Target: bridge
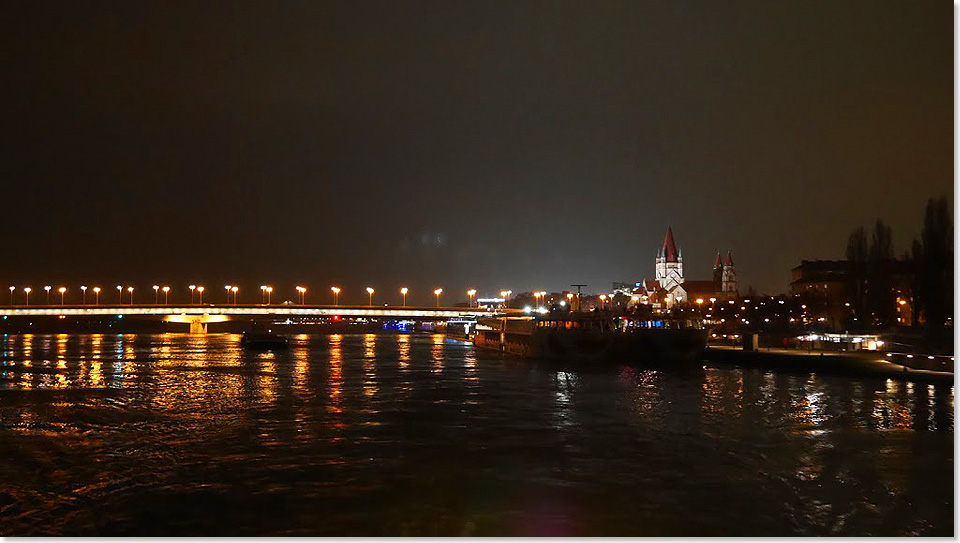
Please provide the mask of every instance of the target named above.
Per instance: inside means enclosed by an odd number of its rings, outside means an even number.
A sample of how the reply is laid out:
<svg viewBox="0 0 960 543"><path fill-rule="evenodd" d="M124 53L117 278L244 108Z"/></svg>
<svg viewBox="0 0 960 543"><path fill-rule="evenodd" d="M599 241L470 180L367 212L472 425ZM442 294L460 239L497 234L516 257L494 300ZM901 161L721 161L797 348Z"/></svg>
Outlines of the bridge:
<svg viewBox="0 0 960 543"><path fill-rule="evenodd" d="M208 323L223 322L240 317L316 317L365 318L409 320L443 320L459 318L473 318L501 314L505 311L513 312L517 310L496 310L481 308L453 307L384 306L255 304L243 305L237 304L225 305L213 304L171 305L115 305L78 305L0 306L0 317L101 317L142 316L162 319L168 322L190 323L190 333L205 333Z"/></svg>

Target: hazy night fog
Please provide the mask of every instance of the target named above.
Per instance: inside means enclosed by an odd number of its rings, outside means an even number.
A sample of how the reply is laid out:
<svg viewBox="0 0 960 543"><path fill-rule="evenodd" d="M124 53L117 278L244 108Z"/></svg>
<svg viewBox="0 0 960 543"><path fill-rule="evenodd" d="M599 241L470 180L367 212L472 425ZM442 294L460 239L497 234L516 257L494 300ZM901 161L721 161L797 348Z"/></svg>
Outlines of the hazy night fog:
<svg viewBox="0 0 960 543"><path fill-rule="evenodd" d="M953 7L947 2L581 2L276 2L20 2L5 6L2 60L4 257L0 280L10 285L68 284L171 284L182 298L189 282L240 284L253 301L257 285L307 285L315 301L327 300L331 283L344 286L343 301L364 302L367 284L385 293L407 284L413 302L430 303L434 286L452 292L569 288L570 283L587 283L589 292L610 289L610 282L653 279L653 260L668 225L673 227L689 276L708 278L717 249L734 251L741 287L781 293L800 259L841 258L851 229L880 217L892 226L897 256L917 237L928 197L953 193Z"/></svg>

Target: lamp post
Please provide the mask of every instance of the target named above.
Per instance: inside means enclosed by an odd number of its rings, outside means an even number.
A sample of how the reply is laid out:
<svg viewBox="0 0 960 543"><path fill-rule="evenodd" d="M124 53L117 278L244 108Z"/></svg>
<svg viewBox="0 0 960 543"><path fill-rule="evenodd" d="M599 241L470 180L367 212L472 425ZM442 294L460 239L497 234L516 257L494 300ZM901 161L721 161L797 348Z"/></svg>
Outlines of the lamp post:
<svg viewBox="0 0 960 543"><path fill-rule="evenodd" d="M26 297L26 305L29 306L29 295L32 289L29 287L25 287L24 290Z"/></svg>
<svg viewBox="0 0 960 543"><path fill-rule="evenodd" d="M574 295L570 292L569 291L566 295L568 302L568 307L570 308L570 312L574 310L572 300Z"/></svg>
<svg viewBox="0 0 960 543"><path fill-rule="evenodd" d="M196 285L189 285L188 289L189 288L191 292L191 304L194 304L194 298L196 287L197 289Z"/></svg>
<svg viewBox="0 0 960 543"><path fill-rule="evenodd" d="M205 287L203 286L198 286L197 289L198 294L199 298L199 304L202 305L202 298Z"/></svg>
<svg viewBox="0 0 960 543"><path fill-rule="evenodd" d="M266 302L266 285L262 285L260 286L261 292L261 304L265 304Z"/></svg>
<svg viewBox="0 0 960 543"><path fill-rule="evenodd" d="M468 307L472 307L473 299L476 293L476 289L471 289L467 291L468 299Z"/></svg>
<svg viewBox="0 0 960 543"><path fill-rule="evenodd" d="M374 292L374 289L370 287L367 287L366 290L368 294L369 298L369 305L372 306L372 296Z"/></svg>
<svg viewBox="0 0 960 543"><path fill-rule="evenodd" d="M64 287L60 287L58 290L58 291L61 295L61 305L64 305L64 298L66 290L66 288Z"/></svg>
<svg viewBox="0 0 960 543"><path fill-rule="evenodd" d="M82 305L85 305L85 296L87 288L87 286L81 286L80 288L82 292Z"/></svg>
<svg viewBox="0 0 960 543"><path fill-rule="evenodd" d="M152 287L155 292L155 305L158 305L158 299L159 291L160 287L157 285L153 285L153 287Z"/></svg>
<svg viewBox="0 0 960 543"><path fill-rule="evenodd" d="M304 287L300 286L296 286L296 289L298 293L299 302L301 305L305 305L305 293L306 289Z"/></svg>
<svg viewBox="0 0 960 543"><path fill-rule="evenodd" d="M118 291L118 296L119 304L122 305L122 296L123 288L121 285L117 285L116 287Z"/></svg>
<svg viewBox="0 0 960 543"><path fill-rule="evenodd" d="M505 290L500 292L502 298L503 297L505 301L505 307L509 309L509 298L512 293L512 290Z"/></svg>
<svg viewBox="0 0 960 543"><path fill-rule="evenodd" d="M162 289L165 295L165 305L169 304L168 303L168 294L170 290L170 287L168 286L163 286Z"/></svg>
<svg viewBox="0 0 960 543"><path fill-rule="evenodd" d="M230 294L232 286L230 285L225 285L226 295L226 303L229 304L230 302Z"/></svg>
<svg viewBox="0 0 960 543"><path fill-rule="evenodd" d="M237 305L238 303L237 299L237 295L239 288L238 286L232 286L231 290L233 294L234 304Z"/></svg>
<svg viewBox="0 0 960 543"><path fill-rule="evenodd" d="M267 299L267 305L271 305L271 300L272 290L273 290L272 286L267 286L265 290L266 291Z"/></svg>
<svg viewBox="0 0 960 543"><path fill-rule="evenodd" d="M10 293L10 306L14 305L14 292L16 287L15 286L11 286L9 287Z"/></svg>
<svg viewBox="0 0 960 543"><path fill-rule="evenodd" d="M49 305L50 302L49 301L50 291L52 287L48 285L49 286L45 286L44 289L46 292L46 305Z"/></svg>
<svg viewBox="0 0 960 543"><path fill-rule="evenodd" d="M341 290L339 287L333 286L335 287L331 287L331 291L333 292L334 296L334 305L337 306L338 304L338 296Z"/></svg>
<svg viewBox="0 0 960 543"><path fill-rule="evenodd" d="M600 294L599 298L601 302L601 311L604 307L604 304L607 298L608 297L604 294Z"/></svg>
<svg viewBox="0 0 960 543"><path fill-rule="evenodd" d="M130 295L130 304L133 305L133 301L134 287L133 288L132 286L127 289Z"/></svg>
<svg viewBox="0 0 960 543"><path fill-rule="evenodd" d="M402 296L402 306L405 307L406 303L406 296L408 292L408 288L407 287L403 287L399 290Z"/></svg>
<svg viewBox="0 0 960 543"><path fill-rule="evenodd" d="M94 287L93 290L95 294L95 305L99 305L99 294L102 288L98 287Z"/></svg>
<svg viewBox="0 0 960 543"><path fill-rule="evenodd" d="M440 306L440 295L442 294L443 290L442 288L439 288L435 289L434 293L436 296L436 307L439 308Z"/></svg>

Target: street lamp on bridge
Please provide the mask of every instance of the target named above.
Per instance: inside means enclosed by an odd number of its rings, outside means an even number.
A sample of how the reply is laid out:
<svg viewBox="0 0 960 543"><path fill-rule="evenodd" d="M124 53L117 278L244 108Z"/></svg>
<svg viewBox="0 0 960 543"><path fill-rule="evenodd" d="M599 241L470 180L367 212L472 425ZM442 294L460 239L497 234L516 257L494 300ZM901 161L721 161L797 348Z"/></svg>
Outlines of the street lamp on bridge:
<svg viewBox="0 0 960 543"><path fill-rule="evenodd" d="M266 291L267 299L267 305L271 305L271 297L273 289L272 286L267 286L265 290Z"/></svg>
<svg viewBox="0 0 960 543"><path fill-rule="evenodd" d="M158 303L159 288L160 289L159 285L153 285L153 287L152 287L155 292L155 305L158 305L159 301Z"/></svg>
<svg viewBox="0 0 960 543"><path fill-rule="evenodd" d="M198 294L199 298L199 304L202 305L202 298L205 287L203 286L198 286L197 289Z"/></svg>
<svg viewBox="0 0 960 543"><path fill-rule="evenodd" d="M66 290L66 288L64 287L60 287L58 290L58 291L61 295L61 305L64 305L64 298Z"/></svg>
<svg viewBox="0 0 960 543"><path fill-rule="evenodd" d="M305 296L306 288L301 286L297 286L296 289L298 291L299 295L299 301L301 305L305 305Z"/></svg>
<svg viewBox="0 0 960 543"><path fill-rule="evenodd" d="M369 298L369 305L372 306L372 296L374 292L374 289L370 287L367 287L366 290L368 294Z"/></svg>
<svg viewBox="0 0 960 543"><path fill-rule="evenodd" d="M25 287L24 290L26 297L26 304L28 307L29 303L29 295L32 289L29 287Z"/></svg>
<svg viewBox="0 0 960 543"><path fill-rule="evenodd" d="M14 292L16 288L15 286L11 286L9 287L10 293L10 305L13 305L14 303Z"/></svg>
<svg viewBox="0 0 960 543"><path fill-rule="evenodd" d="M408 292L408 288L403 286L400 290L400 292L402 296L402 306L405 307L406 300L406 296Z"/></svg>
<svg viewBox="0 0 960 543"><path fill-rule="evenodd" d="M230 285L225 285L226 295L226 303L229 304L230 302L230 295L232 286Z"/></svg>
<svg viewBox="0 0 960 543"><path fill-rule="evenodd" d="M162 289L165 295L165 305L169 304L168 303L168 294L170 290L170 287L168 286L163 286Z"/></svg>
<svg viewBox="0 0 960 543"><path fill-rule="evenodd" d="M440 306L440 295L442 294L443 290L442 288L439 288L435 289L434 293L436 296L436 307L439 308Z"/></svg>
<svg viewBox="0 0 960 543"><path fill-rule="evenodd" d="M505 301L505 307L509 309L509 297L512 293L512 290L505 290L500 292L501 297L503 297Z"/></svg>
<svg viewBox="0 0 960 543"><path fill-rule="evenodd" d="M82 305L85 305L85 296L87 288L87 286L81 286L80 288L82 292Z"/></svg>
<svg viewBox="0 0 960 543"><path fill-rule="evenodd" d="M93 290L95 294L95 305L99 305L99 294L102 288L98 287L94 287Z"/></svg>
<svg viewBox="0 0 960 543"><path fill-rule="evenodd" d="M476 293L476 289L471 289L467 291L468 299L468 307L472 307L473 299Z"/></svg>
<svg viewBox="0 0 960 543"><path fill-rule="evenodd" d="M237 295L239 288L238 286L232 286L231 290L233 294L234 304L237 304Z"/></svg>
<svg viewBox="0 0 960 543"><path fill-rule="evenodd" d="M44 289L46 292L46 305L49 305L50 302L49 301L50 291L52 287L48 285L49 286L45 286Z"/></svg>
<svg viewBox="0 0 960 543"><path fill-rule="evenodd" d="M341 290L339 287L333 286L335 287L331 287L331 291L333 292L334 296L334 305L337 306L338 304L338 296Z"/></svg>
<svg viewBox="0 0 960 543"><path fill-rule="evenodd" d="M194 302L194 296L196 288L197 288L196 285L189 285L188 289L189 288L191 292L191 302L189 303L193 304Z"/></svg>
<svg viewBox="0 0 960 543"><path fill-rule="evenodd" d="M127 289L130 295L130 304L133 305L133 300L134 286L133 288L132 286Z"/></svg>
<svg viewBox="0 0 960 543"><path fill-rule="evenodd" d="M121 285L117 285L116 287L118 291L118 302L121 306L122 304L122 296L123 288Z"/></svg>

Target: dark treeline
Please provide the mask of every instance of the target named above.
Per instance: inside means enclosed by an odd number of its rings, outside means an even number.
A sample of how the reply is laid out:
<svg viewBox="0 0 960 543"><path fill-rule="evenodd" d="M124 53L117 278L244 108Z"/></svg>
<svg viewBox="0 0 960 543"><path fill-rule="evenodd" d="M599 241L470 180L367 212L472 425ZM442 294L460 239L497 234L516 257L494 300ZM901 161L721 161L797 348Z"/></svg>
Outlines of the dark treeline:
<svg viewBox="0 0 960 543"><path fill-rule="evenodd" d="M887 328L896 322L898 296L910 300L913 310L912 325L921 325L931 339L942 341L948 340L947 322L952 320L953 296L953 226L946 195L928 200L920 238L913 240L910 251L905 251L899 259L894 257L891 228L880 219L876 220L869 230L861 226L854 230L848 238L846 255L851 267L851 288L855 312L862 317L861 323L874 328Z"/></svg>

